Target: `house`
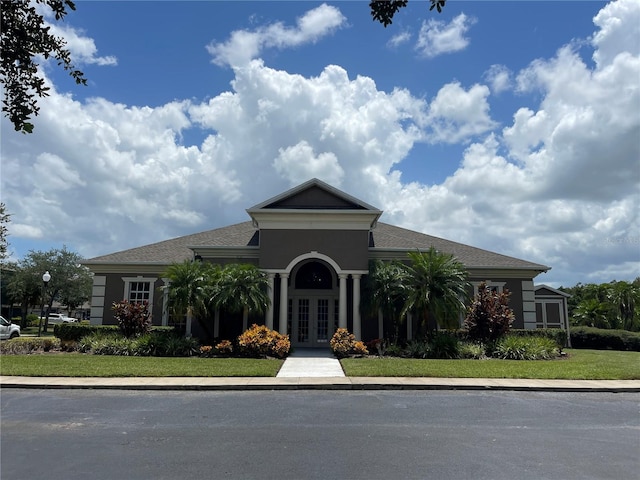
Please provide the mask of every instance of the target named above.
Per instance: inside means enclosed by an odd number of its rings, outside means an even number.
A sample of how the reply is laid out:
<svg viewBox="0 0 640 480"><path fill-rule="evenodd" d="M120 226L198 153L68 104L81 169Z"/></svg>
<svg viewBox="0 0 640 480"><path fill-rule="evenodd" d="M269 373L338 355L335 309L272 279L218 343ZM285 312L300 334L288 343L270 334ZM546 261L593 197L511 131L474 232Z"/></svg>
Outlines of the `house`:
<svg viewBox="0 0 640 480"><path fill-rule="evenodd" d="M362 313L360 307L363 279L369 272L370 260L407 260L407 252L435 248L439 251L452 254L465 265L475 292L482 281L499 291L507 288L511 293L510 304L515 314L514 328L532 329L553 324L548 316L540 324L535 295L534 278L549 267L379 222L382 211L317 179L313 179L248 209L249 221L90 259L83 263L94 273L91 318L93 324L111 324L115 322L110 307L112 303L124 299L135 301L147 300L152 307L153 324L168 325L180 320L170 319L167 292L161 288L168 283L161 275L169 265L187 260L200 260L219 264L252 263L268 274L270 305L266 314L250 319L250 323L262 323L290 336L293 346L326 346L336 327L344 327L364 341L380 337L389 330L388 319ZM237 316L216 312L213 328L215 338L235 338L245 326ZM411 339L418 327L418 319L409 317L406 323L406 337Z"/></svg>

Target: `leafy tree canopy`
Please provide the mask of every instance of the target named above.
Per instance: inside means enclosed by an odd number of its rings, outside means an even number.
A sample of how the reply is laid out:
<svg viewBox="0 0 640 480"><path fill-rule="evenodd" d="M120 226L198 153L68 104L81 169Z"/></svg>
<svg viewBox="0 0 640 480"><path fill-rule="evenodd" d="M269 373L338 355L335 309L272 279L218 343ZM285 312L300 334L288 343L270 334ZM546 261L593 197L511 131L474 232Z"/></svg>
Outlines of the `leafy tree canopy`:
<svg viewBox="0 0 640 480"><path fill-rule="evenodd" d="M4 94L2 111L14 125L15 130L25 133L32 133L34 126L31 122L31 115L38 115L39 109L37 99L48 95L49 87L45 86L45 81L38 71L37 57L52 58L69 73L76 83L86 85L86 81L82 72L76 69L71 62L70 53L65 47L66 43L62 38L52 35L42 15L37 12L36 4L43 4L52 10L58 22L67 15L67 9L75 11L75 4L70 0L35 0L35 4L29 0L2 1L0 35L0 80L4 86Z"/></svg>
<svg viewBox="0 0 640 480"><path fill-rule="evenodd" d="M374 0L369 3L373 20L378 21L386 27L391 24L394 16L400 9L406 7L408 3L408 0ZM434 7L439 13L446 4L446 0L430 0L431 5L429 9L433 11Z"/></svg>

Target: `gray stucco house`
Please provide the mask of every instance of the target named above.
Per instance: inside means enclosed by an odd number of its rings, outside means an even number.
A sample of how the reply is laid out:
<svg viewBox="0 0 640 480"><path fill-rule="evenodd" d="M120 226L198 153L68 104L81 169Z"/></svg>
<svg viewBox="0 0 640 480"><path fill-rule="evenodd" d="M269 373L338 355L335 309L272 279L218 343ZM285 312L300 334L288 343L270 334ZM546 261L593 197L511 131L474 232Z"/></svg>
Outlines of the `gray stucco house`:
<svg viewBox="0 0 640 480"><path fill-rule="evenodd" d="M450 253L465 265L475 289L483 281L500 291L506 287L511 293L510 304L515 314L514 328L534 329L546 326L549 320L536 305L534 278L549 267L379 222L382 211L317 179L313 179L248 209L249 221L94 258L84 262L94 274L90 321L95 324L114 324L110 306L121 299L148 300L152 308L153 324L169 325L175 322L168 313L167 297L162 288L166 283L161 274L169 265L189 259L219 263L252 263L268 274L271 305L266 314L249 320L289 334L293 346L326 346L336 327L345 327L365 341L382 337L389 327L381 316L368 316L360 312L362 279L369 273L369 260L406 260L408 251L426 250L433 246L440 251ZM214 337L232 339L243 330L242 318L216 312L213 328ZM410 339L417 330L417 318L408 318L405 335ZM547 287L540 292L550 295L555 293Z"/></svg>

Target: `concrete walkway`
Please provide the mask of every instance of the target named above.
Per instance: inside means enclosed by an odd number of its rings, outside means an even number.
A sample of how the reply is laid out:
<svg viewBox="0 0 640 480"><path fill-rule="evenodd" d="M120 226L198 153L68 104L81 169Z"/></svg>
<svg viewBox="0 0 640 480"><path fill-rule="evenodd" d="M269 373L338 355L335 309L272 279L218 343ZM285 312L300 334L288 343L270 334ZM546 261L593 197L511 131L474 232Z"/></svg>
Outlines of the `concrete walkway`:
<svg viewBox="0 0 640 480"><path fill-rule="evenodd" d="M277 375L277 378L290 378L303 377L307 378L326 377L345 377L339 360L327 349L308 349L295 349L290 356L287 357L283 365Z"/></svg>

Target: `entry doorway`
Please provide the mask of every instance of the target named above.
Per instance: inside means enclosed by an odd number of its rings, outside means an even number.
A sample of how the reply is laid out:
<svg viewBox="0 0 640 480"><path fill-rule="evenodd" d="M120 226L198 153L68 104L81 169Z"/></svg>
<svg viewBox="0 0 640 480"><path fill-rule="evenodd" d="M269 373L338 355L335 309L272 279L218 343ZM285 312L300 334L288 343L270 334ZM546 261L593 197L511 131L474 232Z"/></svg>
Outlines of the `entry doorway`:
<svg viewBox="0 0 640 480"><path fill-rule="evenodd" d="M335 331L335 321L337 309L337 300L328 296L305 296L292 298L292 311L291 340L294 347L301 347L318 348L329 347L329 342Z"/></svg>

